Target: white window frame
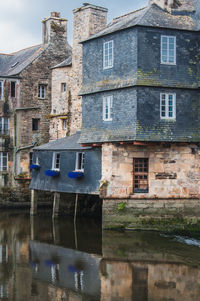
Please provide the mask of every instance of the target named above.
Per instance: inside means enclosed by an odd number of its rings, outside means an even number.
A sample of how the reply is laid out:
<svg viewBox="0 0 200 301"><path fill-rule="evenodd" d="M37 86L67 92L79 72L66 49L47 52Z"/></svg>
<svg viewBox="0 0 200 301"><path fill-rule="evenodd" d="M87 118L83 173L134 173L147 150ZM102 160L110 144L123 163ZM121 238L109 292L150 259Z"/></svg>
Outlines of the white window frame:
<svg viewBox="0 0 200 301"><path fill-rule="evenodd" d="M52 170L54 170L59 171L60 169L60 153L59 152L55 152L53 153L52 166ZM59 159L58 166L56 166L57 164L57 162L56 162L58 158L57 157L59 154Z"/></svg>
<svg viewBox="0 0 200 301"><path fill-rule="evenodd" d="M113 103L113 97L112 95L110 96L103 97L103 120L106 121L112 121L112 116L111 118L112 113Z"/></svg>
<svg viewBox="0 0 200 301"><path fill-rule="evenodd" d="M77 152L76 155L75 170L78 171L84 172L85 157L85 153L83 152ZM81 154L81 161L79 165L79 157Z"/></svg>
<svg viewBox="0 0 200 301"><path fill-rule="evenodd" d="M47 85L43 84L39 84L38 87L38 98L43 99L47 98L46 97L47 87Z"/></svg>
<svg viewBox="0 0 200 301"><path fill-rule="evenodd" d="M114 60L114 42L112 39L111 41L105 42L104 41L103 48L103 69L108 69L113 68ZM109 49L112 49L111 55L110 53ZM108 46L108 49L106 49L106 46Z"/></svg>
<svg viewBox="0 0 200 301"><path fill-rule="evenodd" d="M4 81L2 80L0 80L0 92L1 90L0 95L0 101L3 101L4 91L4 87L3 89L4 85Z"/></svg>
<svg viewBox="0 0 200 301"><path fill-rule="evenodd" d="M160 118L162 119L175 120L176 118L176 94L174 93L160 93ZM172 116L173 117L169 116L169 106L170 96L172 96ZM163 109L162 111L163 104L162 101L163 103L163 96L165 96L165 109L164 113L165 111L165 116L162 116Z"/></svg>
<svg viewBox="0 0 200 301"><path fill-rule="evenodd" d="M7 132L9 132L9 119L8 117L0 117L0 124L2 127L2 132L0 129L0 135L2 133L6 133L5 128L5 119L7 119L8 121L7 125L8 123L8 127Z"/></svg>
<svg viewBox="0 0 200 301"><path fill-rule="evenodd" d="M161 64L174 65L176 65L176 36L161 35ZM169 39L172 38L174 39L174 61L172 62L169 61L170 56L169 53ZM163 38L167 38L167 59L166 63L164 60L163 62Z"/></svg>
<svg viewBox="0 0 200 301"><path fill-rule="evenodd" d="M0 152L0 171L8 171L8 153L6 152ZM6 158L6 165L3 165L4 158Z"/></svg>
<svg viewBox="0 0 200 301"><path fill-rule="evenodd" d="M34 164L39 165L39 155L37 153L35 156Z"/></svg>

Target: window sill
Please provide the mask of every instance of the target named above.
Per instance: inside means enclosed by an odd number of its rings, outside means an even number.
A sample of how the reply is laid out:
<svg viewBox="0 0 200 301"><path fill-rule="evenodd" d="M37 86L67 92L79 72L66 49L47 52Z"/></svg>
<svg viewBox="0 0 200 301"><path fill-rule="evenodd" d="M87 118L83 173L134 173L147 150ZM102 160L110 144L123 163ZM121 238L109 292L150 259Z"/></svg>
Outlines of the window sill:
<svg viewBox="0 0 200 301"><path fill-rule="evenodd" d="M168 63L163 62L159 63L162 65L167 65L174 66L178 65L175 63L170 63L166 62Z"/></svg>
<svg viewBox="0 0 200 301"><path fill-rule="evenodd" d="M165 118L161 117L160 119L162 120L169 121L176 121L176 118L172 118L166 117Z"/></svg>
<svg viewBox="0 0 200 301"><path fill-rule="evenodd" d="M149 190L147 189L134 189L132 194L141 193L149 193Z"/></svg>

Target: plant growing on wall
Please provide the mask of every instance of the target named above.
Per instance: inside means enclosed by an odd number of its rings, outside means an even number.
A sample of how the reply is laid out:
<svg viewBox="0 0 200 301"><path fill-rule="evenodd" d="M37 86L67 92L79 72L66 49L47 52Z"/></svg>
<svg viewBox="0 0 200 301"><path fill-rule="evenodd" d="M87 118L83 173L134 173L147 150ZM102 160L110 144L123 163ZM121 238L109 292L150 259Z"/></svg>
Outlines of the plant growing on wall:
<svg viewBox="0 0 200 301"><path fill-rule="evenodd" d="M122 202L117 205L117 209L119 212L124 210L126 207L126 202Z"/></svg>

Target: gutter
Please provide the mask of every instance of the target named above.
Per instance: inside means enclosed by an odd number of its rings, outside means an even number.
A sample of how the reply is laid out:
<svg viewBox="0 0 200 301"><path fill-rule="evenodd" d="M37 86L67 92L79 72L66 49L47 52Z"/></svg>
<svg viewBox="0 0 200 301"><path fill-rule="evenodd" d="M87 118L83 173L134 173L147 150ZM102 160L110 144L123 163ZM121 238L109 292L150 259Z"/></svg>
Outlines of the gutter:
<svg viewBox="0 0 200 301"><path fill-rule="evenodd" d="M15 153L19 153L17 152L27 149L33 148L37 143L38 142L35 142L31 145L30 145L16 149Z"/></svg>
<svg viewBox="0 0 200 301"><path fill-rule="evenodd" d="M16 108L15 111L19 111L28 110L37 110L41 108L39 107L23 107L19 108Z"/></svg>

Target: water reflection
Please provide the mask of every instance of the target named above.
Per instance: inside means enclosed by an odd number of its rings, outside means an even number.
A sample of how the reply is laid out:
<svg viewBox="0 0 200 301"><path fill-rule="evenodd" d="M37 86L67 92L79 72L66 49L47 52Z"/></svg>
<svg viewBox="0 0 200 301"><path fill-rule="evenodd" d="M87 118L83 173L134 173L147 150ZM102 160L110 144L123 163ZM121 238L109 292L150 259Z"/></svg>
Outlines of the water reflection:
<svg viewBox="0 0 200 301"><path fill-rule="evenodd" d="M39 217L32 218L28 215L0 214L0 300L19 301L31 300L36 301L130 301L199 301L200 289L200 248L196 245L192 246L185 244L182 237L172 237L162 236L157 233L141 232L129 232L125 233L105 231L102 236L101 227L98 221L83 219L79 220L75 231L72 219L68 217L54 221L49 217L44 215Z"/></svg>

